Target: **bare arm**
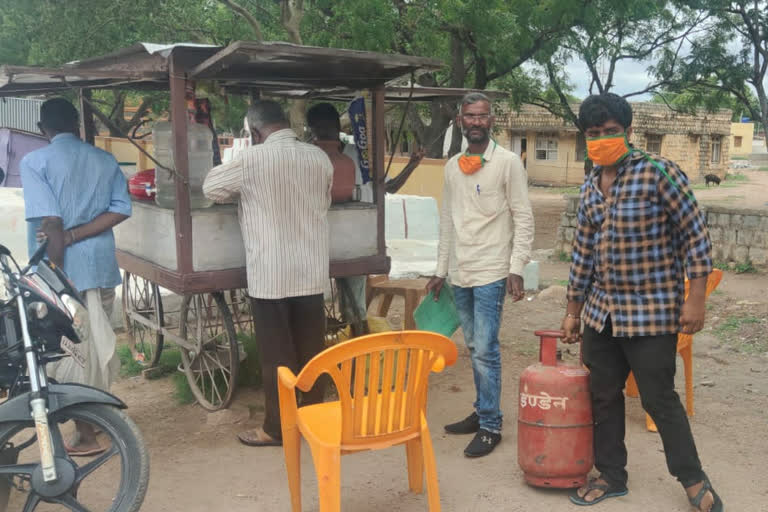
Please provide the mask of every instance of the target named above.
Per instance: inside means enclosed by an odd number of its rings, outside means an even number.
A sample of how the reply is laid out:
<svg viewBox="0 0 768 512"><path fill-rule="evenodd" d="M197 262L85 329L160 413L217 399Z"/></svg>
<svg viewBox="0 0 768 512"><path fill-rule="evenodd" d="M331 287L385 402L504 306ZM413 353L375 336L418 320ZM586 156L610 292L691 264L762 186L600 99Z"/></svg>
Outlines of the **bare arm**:
<svg viewBox="0 0 768 512"><path fill-rule="evenodd" d="M64 239L66 247L85 239L90 238L110 229L127 219L130 216L112 212L106 212L101 214L88 223L78 226L68 230L64 233Z"/></svg>
<svg viewBox="0 0 768 512"><path fill-rule="evenodd" d="M62 266L64 257L65 246L63 224L61 217L44 217L41 222L40 230L49 240L47 251L48 259L57 266Z"/></svg>
<svg viewBox="0 0 768 512"><path fill-rule="evenodd" d="M426 150L421 148L410 156L410 160L401 172L394 178L386 182L385 187L386 192L392 194L397 193L404 185L415 170L419 165L425 156Z"/></svg>

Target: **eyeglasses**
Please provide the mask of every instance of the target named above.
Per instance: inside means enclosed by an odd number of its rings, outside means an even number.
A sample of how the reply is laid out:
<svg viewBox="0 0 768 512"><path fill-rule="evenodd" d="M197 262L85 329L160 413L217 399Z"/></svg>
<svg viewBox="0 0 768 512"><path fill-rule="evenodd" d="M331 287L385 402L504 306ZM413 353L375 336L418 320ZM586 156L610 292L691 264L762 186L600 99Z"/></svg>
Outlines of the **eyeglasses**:
<svg viewBox="0 0 768 512"><path fill-rule="evenodd" d="M476 121L474 120L482 121L486 121L490 119L491 115L490 113L486 113L484 114L462 114L462 118L466 121Z"/></svg>

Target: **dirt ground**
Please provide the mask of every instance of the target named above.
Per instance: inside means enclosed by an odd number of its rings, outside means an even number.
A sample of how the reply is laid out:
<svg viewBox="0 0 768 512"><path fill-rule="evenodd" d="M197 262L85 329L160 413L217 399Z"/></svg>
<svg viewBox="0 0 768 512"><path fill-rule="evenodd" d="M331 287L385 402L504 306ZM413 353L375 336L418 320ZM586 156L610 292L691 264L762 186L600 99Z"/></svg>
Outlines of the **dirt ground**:
<svg viewBox="0 0 768 512"><path fill-rule="evenodd" d="M695 337L694 350L696 414L691 422L704 466L731 512L768 512L768 487L763 473L768 456L768 345L766 333L768 274L727 274L710 302L706 329ZM241 429L260 424L263 396L257 391L240 391L231 413L210 415L197 406L177 406L170 379L148 381L138 376L120 381L113 390L129 404L128 412L142 429L151 453L151 480L143 511L162 512L224 510L234 512L289 510L289 498L280 448L243 448L234 436ZM477 460L464 459L462 451L470 437L445 435L441 426L469 414L474 395L469 359L460 332L454 337L460 348L458 364L431 378L428 415L438 464L442 509L449 511L576 511L564 491L540 490L524 485L516 456L516 415L517 379L522 369L536 361L537 343L533 330L559 327L563 308L561 291L546 299L534 294L520 303L506 305L502 327L504 439L492 456ZM600 504L599 511L690 511L680 487L667 473L659 436L645 431L643 411L638 399L627 399L630 495ZM344 511L427 511L427 496L408 493L404 448L345 456L342 465L342 501ZM552 190L534 189L531 195L536 211L537 233L536 248L551 248L564 199ZM750 172L749 190L724 187L696 192L701 201L728 200L739 193L754 198L755 205L765 200L768 172ZM316 479L307 446L302 459L304 510L317 510ZM569 269L566 263L542 262L540 275L545 284L563 285ZM403 305L395 300L390 320L395 323ZM681 377L677 388L684 389Z"/></svg>

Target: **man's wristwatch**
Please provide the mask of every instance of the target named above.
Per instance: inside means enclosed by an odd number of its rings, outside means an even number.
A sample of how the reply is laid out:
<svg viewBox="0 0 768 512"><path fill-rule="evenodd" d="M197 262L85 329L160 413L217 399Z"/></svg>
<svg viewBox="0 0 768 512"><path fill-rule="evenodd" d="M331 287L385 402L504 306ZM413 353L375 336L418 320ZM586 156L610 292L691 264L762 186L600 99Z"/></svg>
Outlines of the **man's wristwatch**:
<svg viewBox="0 0 768 512"><path fill-rule="evenodd" d="M578 321L580 321L580 317L579 315L575 315L572 313L567 313L566 316L566 318L569 318L574 319Z"/></svg>

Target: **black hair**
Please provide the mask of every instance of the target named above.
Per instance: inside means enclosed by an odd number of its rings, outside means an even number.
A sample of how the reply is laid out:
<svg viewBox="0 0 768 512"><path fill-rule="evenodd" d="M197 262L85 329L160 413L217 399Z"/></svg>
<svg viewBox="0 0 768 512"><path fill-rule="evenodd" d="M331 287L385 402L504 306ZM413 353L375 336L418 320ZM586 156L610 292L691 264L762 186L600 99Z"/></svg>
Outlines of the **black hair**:
<svg viewBox="0 0 768 512"><path fill-rule="evenodd" d="M311 107L307 112L306 117L307 123L310 127L315 126L320 123L333 123L337 130L337 131L341 131L340 115L335 106L329 103L320 103Z"/></svg>
<svg viewBox="0 0 768 512"><path fill-rule="evenodd" d="M64 98L54 98L46 101L42 104L40 111L40 123L46 131L58 133L76 131L78 127L78 122L79 116L77 110L71 102Z"/></svg>
<svg viewBox="0 0 768 512"><path fill-rule="evenodd" d="M607 121L613 120L620 124L625 130L631 126L633 117L633 113L630 105L624 98L613 93L604 93L597 95L592 95L586 98L582 103L579 110L578 121L582 130L586 130L593 127L601 125Z"/></svg>

